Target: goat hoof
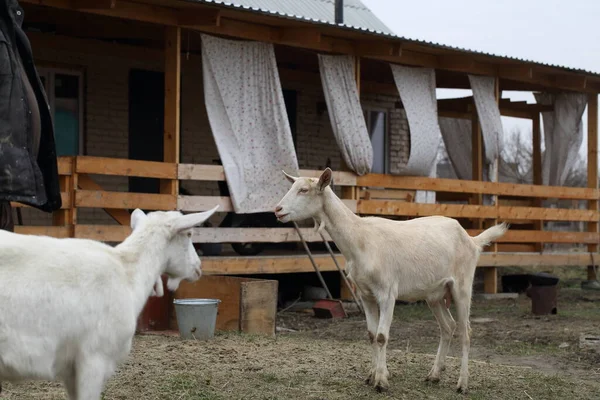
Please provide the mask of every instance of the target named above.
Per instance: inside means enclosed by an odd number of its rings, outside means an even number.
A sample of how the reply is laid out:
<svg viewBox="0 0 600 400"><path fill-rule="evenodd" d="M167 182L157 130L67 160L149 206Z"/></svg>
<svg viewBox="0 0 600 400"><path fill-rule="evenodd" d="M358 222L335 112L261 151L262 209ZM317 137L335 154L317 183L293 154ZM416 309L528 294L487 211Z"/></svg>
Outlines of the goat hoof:
<svg viewBox="0 0 600 400"><path fill-rule="evenodd" d="M426 382L435 383L439 383L440 381L440 377L427 376L425 379Z"/></svg>
<svg viewBox="0 0 600 400"><path fill-rule="evenodd" d="M369 375L365 380L365 384L368 385L373 385L375 381L375 371L371 371Z"/></svg>
<svg viewBox="0 0 600 400"><path fill-rule="evenodd" d="M375 389L378 393L387 392L389 388L388 386L381 383L378 383L375 387Z"/></svg>
<svg viewBox="0 0 600 400"><path fill-rule="evenodd" d="M458 393L463 394L467 394L468 391L466 387L460 386L458 386L456 390L457 392Z"/></svg>

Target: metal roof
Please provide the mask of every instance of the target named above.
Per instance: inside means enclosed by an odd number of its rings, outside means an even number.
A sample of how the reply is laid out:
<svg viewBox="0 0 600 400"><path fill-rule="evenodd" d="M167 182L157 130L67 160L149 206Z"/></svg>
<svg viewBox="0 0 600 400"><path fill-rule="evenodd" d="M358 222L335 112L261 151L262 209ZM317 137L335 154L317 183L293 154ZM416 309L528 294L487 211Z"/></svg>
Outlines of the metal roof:
<svg viewBox="0 0 600 400"><path fill-rule="evenodd" d="M410 42L430 47L498 58L560 69L570 72L592 75L600 77L600 72L535 61L528 59L514 57L447 45L435 42L405 37L396 35L388 28L359 0L344 0L344 23L336 24L334 20L334 0L237 0L233 2L221 0L186 0L186 1L210 4L249 11L257 13L318 24L367 33L382 37Z"/></svg>
<svg viewBox="0 0 600 400"><path fill-rule="evenodd" d="M211 0L191 0L194 1L241 8L257 12L272 14L289 18L298 19L314 22L330 23L335 25L334 12L335 0L237 0L233 1ZM343 26L358 29L364 29L369 31L393 34L393 32L381 21L359 0L344 0Z"/></svg>

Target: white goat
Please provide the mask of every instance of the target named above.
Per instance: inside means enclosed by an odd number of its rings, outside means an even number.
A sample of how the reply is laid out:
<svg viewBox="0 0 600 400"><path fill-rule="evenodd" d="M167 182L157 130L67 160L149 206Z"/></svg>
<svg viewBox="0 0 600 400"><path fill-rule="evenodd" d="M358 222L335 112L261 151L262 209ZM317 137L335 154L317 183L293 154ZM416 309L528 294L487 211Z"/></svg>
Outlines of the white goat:
<svg viewBox="0 0 600 400"><path fill-rule="evenodd" d="M132 234L115 248L96 241L79 239L61 239L39 236L30 236L0 231L0 381L41 380L59 380L64 382L69 398L76 400L95 400L100 398L106 380L112 376L117 365L127 357L130 351L138 317L151 293L160 297L163 293L161 274L169 275L167 287L174 291L182 280L195 281L201 277L201 263L191 241L191 228L200 225L216 211L218 206L209 211L185 215L174 211L148 213L136 209L131 216Z"/></svg>
<svg viewBox="0 0 600 400"><path fill-rule="evenodd" d="M426 300L440 327L441 337L436 359L426 380L434 382L439 381L452 336L457 325L448 309L452 298L455 302L458 316L458 327L462 340L462 363L457 388L458 392L466 392L468 384L468 356L470 345L470 332L469 315L474 274L478 259L483 247L502 236L509 227L505 224L493 226L475 237L471 237L455 219L438 216L418 218L406 221L396 221L375 217L359 217L346 207L329 186L332 179L332 172L328 167L318 179L286 176L293 184L289 192L284 196L275 209L275 214L280 222L296 221L313 218L318 228L326 230L346 259L346 271L356 286L365 308L368 333L372 346L372 368L366 383L374 385L378 391L387 390L389 374L386 361L386 349L396 299L407 301Z"/></svg>

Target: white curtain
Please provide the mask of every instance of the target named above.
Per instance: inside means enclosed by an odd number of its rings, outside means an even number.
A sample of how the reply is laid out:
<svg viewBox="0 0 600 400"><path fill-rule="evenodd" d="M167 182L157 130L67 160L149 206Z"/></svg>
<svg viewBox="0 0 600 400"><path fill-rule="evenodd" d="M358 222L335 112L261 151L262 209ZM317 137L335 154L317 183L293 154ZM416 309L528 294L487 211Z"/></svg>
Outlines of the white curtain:
<svg viewBox="0 0 600 400"><path fill-rule="evenodd" d="M564 184L567 177L574 165L583 140L583 125L582 116L587 104L587 95L578 93L561 93L557 94L545 93L534 93L537 103L545 105L554 105L554 111L542 112L545 150L543 158L542 171L544 185L559 186Z"/></svg>
<svg viewBox="0 0 600 400"><path fill-rule="evenodd" d="M426 68L413 68L390 64L396 85L407 116L410 134L410 152L408 161L401 173L407 175L436 177L436 163L441 134L438 122L435 76L435 70ZM427 192L417 191L415 201L418 202L435 203L435 192Z"/></svg>
<svg viewBox="0 0 600 400"><path fill-rule="evenodd" d="M270 212L289 189L289 184L282 175L281 170L294 174L298 174L298 165L284 102L272 44L255 42L226 40L202 34L202 54L205 101L211 128L224 169L234 209L238 213Z"/></svg>
<svg viewBox="0 0 600 400"><path fill-rule="evenodd" d="M360 103L355 77L354 56L347 56L318 55L321 80L333 132L346 165L353 171L359 175L370 173L373 163L373 150Z"/></svg>
<svg viewBox="0 0 600 400"><path fill-rule="evenodd" d="M499 107L495 95L495 77L477 76L469 75L469 79L472 90L478 117L481 128L485 153L485 161L487 173L489 181L497 181L497 167L501 149L501 145L503 138L503 129Z"/></svg>

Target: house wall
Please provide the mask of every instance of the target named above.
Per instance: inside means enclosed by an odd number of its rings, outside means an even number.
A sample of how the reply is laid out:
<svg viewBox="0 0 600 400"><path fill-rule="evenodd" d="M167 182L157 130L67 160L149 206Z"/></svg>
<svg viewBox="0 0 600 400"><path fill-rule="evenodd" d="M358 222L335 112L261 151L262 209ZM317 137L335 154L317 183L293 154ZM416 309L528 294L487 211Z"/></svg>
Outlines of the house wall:
<svg viewBox="0 0 600 400"><path fill-rule="evenodd" d="M57 47L33 47L37 66L58 66L84 70L84 143L85 155L105 157L128 158L128 75L131 68L159 71L163 69L162 57L158 57L153 61L146 56L141 56L140 50L132 48L127 51L119 51L120 56L77 51ZM296 90L298 95L297 112L297 155L301 169L324 169L328 161L334 170L341 168L341 157L331 127L327 112L317 113L317 104L325 102L321 85L283 81L282 85L284 89ZM182 97L181 102L182 112L181 123L182 163L213 164L213 160L219 156L209 126L203 94L201 57L197 55L182 56ZM393 174L408 160L408 125L404 111L395 109L394 105L398 97L365 93L360 97L364 105L388 110L390 167ZM85 224L114 224L113 220L101 209L79 209L77 222ZM219 195L217 182L203 182L183 181L181 186L196 195ZM128 191L127 177L93 176L95 180L108 191ZM32 209L23 209L23 222L27 225L42 225L51 224L51 215Z"/></svg>

